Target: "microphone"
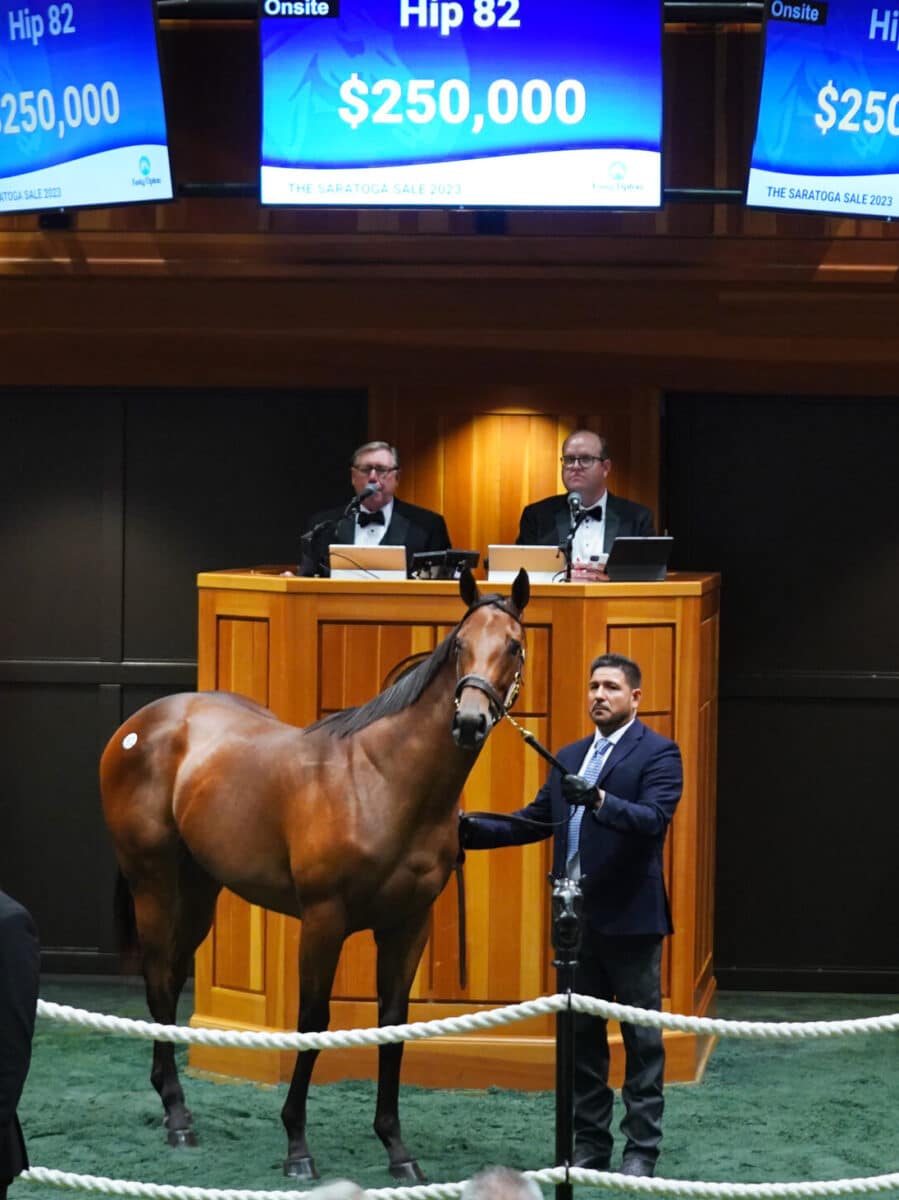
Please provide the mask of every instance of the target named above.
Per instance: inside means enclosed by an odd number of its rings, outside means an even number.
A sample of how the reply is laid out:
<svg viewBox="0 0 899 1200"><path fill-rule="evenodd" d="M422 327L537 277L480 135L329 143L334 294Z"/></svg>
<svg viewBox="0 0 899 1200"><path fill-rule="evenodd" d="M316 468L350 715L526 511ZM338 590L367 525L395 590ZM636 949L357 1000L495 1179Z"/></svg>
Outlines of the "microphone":
<svg viewBox="0 0 899 1200"><path fill-rule="evenodd" d="M366 485L364 489L351 500L345 511L344 516L349 516L355 514L359 509L364 500L381 490L381 484L377 482L371 482Z"/></svg>
<svg viewBox="0 0 899 1200"><path fill-rule="evenodd" d="M582 511L582 499L581 494L577 491L570 491L567 496L567 501L572 522L576 523Z"/></svg>

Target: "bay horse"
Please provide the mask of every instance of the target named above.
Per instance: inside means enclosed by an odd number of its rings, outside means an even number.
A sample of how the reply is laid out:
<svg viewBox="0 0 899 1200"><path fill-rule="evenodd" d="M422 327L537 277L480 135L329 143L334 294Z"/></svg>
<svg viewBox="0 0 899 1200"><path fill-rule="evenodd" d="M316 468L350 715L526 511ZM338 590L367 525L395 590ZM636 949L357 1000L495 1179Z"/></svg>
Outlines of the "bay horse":
<svg viewBox="0 0 899 1200"><path fill-rule="evenodd" d="M445 885L458 856L458 796L491 729L515 699L523 670L525 636L521 616L529 598L529 576L520 570L509 597L482 596L467 569L459 580L467 613L430 656L373 699L302 729L282 722L268 709L232 693L176 694L144 706L115 732L102 754L100 772L103 807L121 873L130 888L149 1010L156 1022L175 1024L178 999L195 951L211 927L217 895L224 886L250 903L302 919L298 1030L307 1033L328 1029L332 982L343 942L353 931L372 929L377 947L378 1020L381 1025L406 1022L411 984L426 941L431 906ZM416 1183L426 1178L403 1142L398 1112L402 1043L380 1046L375 1131L387 1150L390 1174ZM300 1051L281 1115L288 1138L284 1174L301 1179L319 1178L305 1138L308 1087L318 1051ZM170 1043L154 1042L151 1081L161 1097L169 1145L195 1145L196 1140Z"/></svg>

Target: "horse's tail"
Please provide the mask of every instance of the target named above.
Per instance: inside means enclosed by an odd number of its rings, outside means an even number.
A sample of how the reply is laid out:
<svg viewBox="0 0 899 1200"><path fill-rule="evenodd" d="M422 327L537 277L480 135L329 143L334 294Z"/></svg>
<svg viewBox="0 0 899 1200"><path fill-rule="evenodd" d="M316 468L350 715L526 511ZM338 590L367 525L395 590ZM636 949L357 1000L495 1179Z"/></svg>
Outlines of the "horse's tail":
<svg viewBox="0 0 899 1200"><path fill-rule="evenodd" d="M122 871L118 870L116 878L114 896L114 917L117 945L124 962L129 964L139 956L140 951L134 903L129 885Z"/></svg>

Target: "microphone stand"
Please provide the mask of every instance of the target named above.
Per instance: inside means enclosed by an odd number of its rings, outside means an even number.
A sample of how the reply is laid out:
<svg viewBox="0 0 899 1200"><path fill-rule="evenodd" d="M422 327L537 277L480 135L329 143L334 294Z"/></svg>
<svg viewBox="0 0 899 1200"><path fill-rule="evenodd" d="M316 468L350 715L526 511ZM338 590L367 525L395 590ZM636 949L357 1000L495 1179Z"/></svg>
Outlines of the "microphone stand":
<svg viewBox="0 0 899 1200"><path fill-rule="evenodd" d="M573 507L570 511L570 526L564 542L558 547L565 557L565 582L571 582L573 551L573 539L578 526L582 518L582 514L579 509L576 513Z"/></svg>
<svg viewBox="0 0 899 1200"><path fill-rule="evenodd" d="M338 522L333 519L326 519L317 523L310 529L301 535L301 561L304 553L308 553L311 559L312 544L319 534L327 530L332 530L336 528ZM324 564L322 559L318 564L314 564L316 569L320 571ZM301 574L302 560L298 567L298 574Z"/></svg>

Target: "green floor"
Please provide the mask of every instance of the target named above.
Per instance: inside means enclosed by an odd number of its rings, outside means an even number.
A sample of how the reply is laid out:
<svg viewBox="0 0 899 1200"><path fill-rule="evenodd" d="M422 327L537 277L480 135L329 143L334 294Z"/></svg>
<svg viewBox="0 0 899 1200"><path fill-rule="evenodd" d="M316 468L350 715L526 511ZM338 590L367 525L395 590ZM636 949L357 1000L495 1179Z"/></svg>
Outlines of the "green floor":
<svg viewBox="0 0 899 1200"><path fill-rule="evenodd" d="M658 1174L671 1178L742 1182L820 1180L879 1175L899 1170L899 1034L871 1034L791 1044L720 1039L701 1083L672 1085L666 1091L665 1139ZM33 1166L150 1182L258 1189L290 1187L280 1171L285 1148L279 1113L286 1088L187 1076L185 1088L202 1144L195 1150L175 1151L164 1145L160 1103L149 1083L150 1043L89 1032L40 1018L35 1040L32 1068L20 1109ZM402 1093L404 1138L433 1183L463 1180L488 1163L502 1163L526 1169L552 1165L554 1144L554 1095L500 1090L452 1092L406 1087ZM349 1082L312 1088L308 1137L323 1179L350 1178L366 1187L390 1187L383 1150L372 1131L374 1083ZM899 997L729 993L718 997L716 1016L762 1020L830 1020L899 1012ZM142 993L129 981L72 981L45 979L41 998L101 1012L147 1018ZM20 1181L9 1192L14 1200L49 1200L63 1195L59 1189ZM179 1017L185 1025L191 1008L188 999Z"/></svg>

